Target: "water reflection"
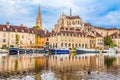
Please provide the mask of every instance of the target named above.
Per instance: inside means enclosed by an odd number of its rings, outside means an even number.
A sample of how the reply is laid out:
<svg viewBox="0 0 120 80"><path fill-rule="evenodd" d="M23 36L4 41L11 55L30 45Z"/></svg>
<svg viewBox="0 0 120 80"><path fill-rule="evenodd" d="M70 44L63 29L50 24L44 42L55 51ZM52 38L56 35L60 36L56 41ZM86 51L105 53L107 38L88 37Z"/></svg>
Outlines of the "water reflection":
<svg viewBox="0 0 120 80"><path fill-rule="evenodd" d="M13 79L20 80L77 80L86 79L84 80L91 79L111 79L120 79L119 68L120 70L120 56L115 54L116 60L111 68L109 72L106 72L106 67L104 64L104 60L105 56L104 55L100 57L101 56L95 55L78 55L74 57L70 57L69 55L63 55L65 56L59 55L52 55L48 57L42 56L25 55L22 55L18 56L3 56L5 57L0 56L0 80L2 79L4 80L5 78L9 80ZM88 74L89 69L91 72L91 74ZM97 72L99 69L100 73L98 75Z"/></svg>

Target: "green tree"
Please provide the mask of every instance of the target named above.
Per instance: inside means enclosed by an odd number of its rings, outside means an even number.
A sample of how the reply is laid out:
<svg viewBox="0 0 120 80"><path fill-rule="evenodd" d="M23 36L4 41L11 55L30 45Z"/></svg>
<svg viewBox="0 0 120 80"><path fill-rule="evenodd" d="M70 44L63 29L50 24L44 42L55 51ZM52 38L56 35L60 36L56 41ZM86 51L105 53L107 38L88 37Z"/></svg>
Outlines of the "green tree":
<svg viewBox="0 0 120 80"><path fill-rule="evenodd" d="M116 47L117 45L113 42L111 42L110 45L110 47Z"/></svg>
<svg viewBox="0 0 120 80"><path fill-rule="evenodd" d="M16 35L16 44L18 47L19 43L20 37L17 33Z"/></svg>
<svg viewBox="0 0 120 80"><path fill-rule="evenodd" d="M117 46L112 40L110 37L111 36L105 36L104 39L104 44L109 46L112 47L116 47Z"/></svg>
<svg viewBox="0 0 120 80"><path fill-rule="evenodd" d="M39 26L33 26L33 28L37 29L41 29L40 28Z"/></svg>
<svg viewBox="0 0 120 80"><path fill-rule="evenodd" d="M104 43L105 45L109 45L110 47L110 45L112 41L113 40L109 37L111 36L105 36L104 39Z"/></svg>

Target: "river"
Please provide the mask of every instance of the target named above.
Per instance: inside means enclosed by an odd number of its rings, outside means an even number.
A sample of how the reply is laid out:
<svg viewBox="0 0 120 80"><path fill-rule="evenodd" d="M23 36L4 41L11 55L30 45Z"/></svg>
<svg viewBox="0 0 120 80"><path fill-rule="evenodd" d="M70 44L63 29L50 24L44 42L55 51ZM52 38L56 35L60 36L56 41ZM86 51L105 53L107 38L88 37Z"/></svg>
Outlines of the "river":
<svg viewBox="0 0 120 80"><path fill-rule="evenodd" d="M120 55L118 54L110 55L115 57L117 57L116 58L112 66L109 70L106 69L106 65L104 63L105 55L96 55L92 54L84 55L77 55L73 57L71 57L68 55L55 55L45 56L35 55L31 55L27 54L29 55L25 55L13 56L14 55L8 56L0 56L0 80L119 80L120 78Z"/></svg>

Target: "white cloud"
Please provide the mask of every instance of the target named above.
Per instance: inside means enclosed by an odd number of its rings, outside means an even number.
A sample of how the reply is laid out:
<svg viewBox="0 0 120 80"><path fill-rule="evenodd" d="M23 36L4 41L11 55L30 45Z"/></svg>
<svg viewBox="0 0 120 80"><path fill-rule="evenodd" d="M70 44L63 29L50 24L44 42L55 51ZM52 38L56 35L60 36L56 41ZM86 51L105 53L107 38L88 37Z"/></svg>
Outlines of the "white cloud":
<svg viewBox="0 0 120 80"><path fill-rule="evenodd" d="M13 23L14 24L18 24L18 25L22 23L23 24L27 26L31 26L35 25L35 19L37 15L37 8L40 3L43 13L42 11L43 25L44 25L43 27L47 28L52 29L52 28L57 22L62 11L63 11L67 14L69 14L69 9L71 5L73 11L73 15L78 15L82 18L84 22L91 22L92 24L99 25L103 24L106 25L119 25L120 23L119 24L120 19L119 14L120 16L120 11L118 10L106 12L104 15L100 15L102 14L112 6L116 3L120 2L120 1L117 0L115 3L115 1L111 1L107 0L101 2L100 0L0 0L0 22L4 22L9 21Z"/></svg>

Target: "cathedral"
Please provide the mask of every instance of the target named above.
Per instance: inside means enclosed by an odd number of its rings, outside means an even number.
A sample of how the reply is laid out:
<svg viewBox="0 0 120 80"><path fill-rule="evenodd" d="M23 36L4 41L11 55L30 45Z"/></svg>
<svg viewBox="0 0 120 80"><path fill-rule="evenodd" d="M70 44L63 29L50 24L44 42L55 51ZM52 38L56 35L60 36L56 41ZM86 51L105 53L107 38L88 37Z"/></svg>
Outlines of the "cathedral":
<svg viewBox="0 0 120 80"><path fill-rule="evenodd" d="M89 48L94 49L92 48L97 48L99 49L104 48L104 38L106 35L113 36L115 37L118 33L119 35L119 30L115 28L105 28L94 26L89 23L84 23L80 17L76 15L77 16L73 16L72 13L71 8L70 11L70 15L65 15L63 12L62 14L59 20L58 20L57 24L54 25L53 31L50 35L49 39L49 43L51 48L65 48L69 49L81 47L79 48ZM118 46L120 46L120 41L119 37L117 38L112 38L113 40L117 45Z"/></svg>

